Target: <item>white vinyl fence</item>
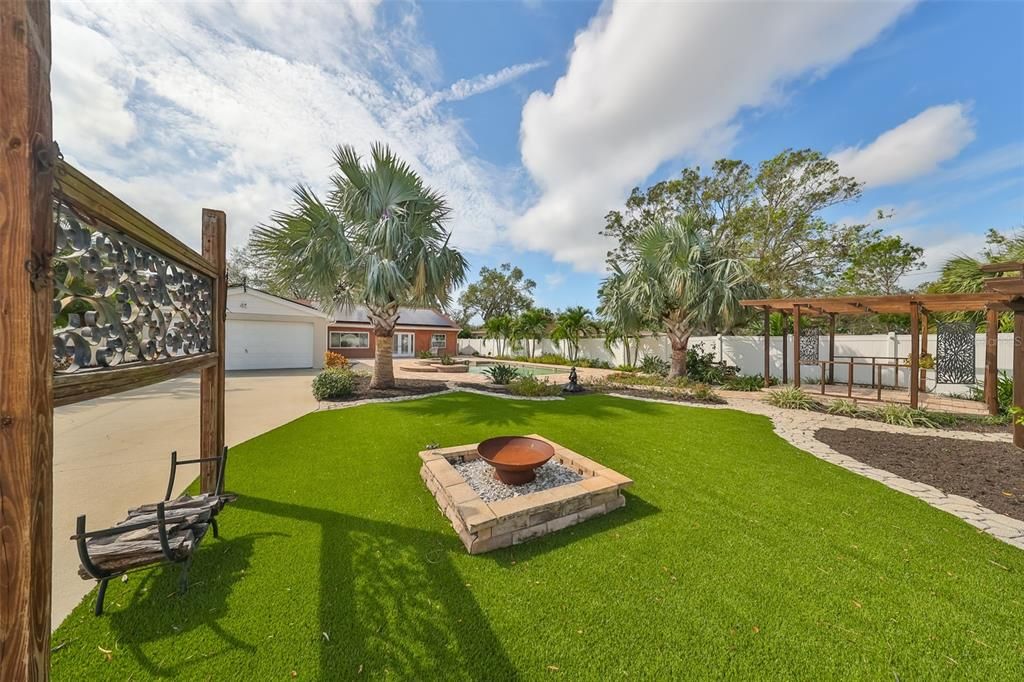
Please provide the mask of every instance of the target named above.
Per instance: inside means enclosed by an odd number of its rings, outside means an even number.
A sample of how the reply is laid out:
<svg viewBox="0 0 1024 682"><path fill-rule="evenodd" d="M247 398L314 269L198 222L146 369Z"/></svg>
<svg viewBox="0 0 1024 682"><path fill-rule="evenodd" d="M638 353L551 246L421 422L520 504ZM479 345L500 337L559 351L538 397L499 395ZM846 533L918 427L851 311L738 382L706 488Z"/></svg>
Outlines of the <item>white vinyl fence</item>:
<svg viewBox="0 0 1024 682"><path fill-rule="evenodd" d="M717 359L738 367L741 374L748 375L763 374L763 336L721 336L691 337L690 348L700 344ZM836 335L835 351L837 361L853 355L860 363L876 355L880 364L908 357L912 341L910 335L889 333L870 335ZM588 338L581 341L580 357L604 360L615 366L625 363L620 343L611 352L605 347L603 338ZM671 357L668 338L660 335L641 338L638 356L655 355L667 360ZM494 340L475 339L458 339L459 354L470 355L476 352L482 356L497 355L498 343ZM1011 375L1013 334L1005 333L998 336L998 369ZM771 338L771 355L772 375L778 378L782 376L782 340L779 335ZM982 382L986 336L979 334L975 338L975 363L977 381ZM883 383L890 386L894 380L893 372L899 371L899 386L906 386L909 379L909 368L883 368ZM535 355L550 353L566 355L567 348L545 338L535 349ZM871 384L872 368L859 366L854 368L854 383ZM806 383L816 382L821 374L818 366L802 365L801 376ZM937 393L958 394L967 392L966 386L942 384L936 387ZM819 338L819 360L828 359L828 335L823 333ZM834 378L837 383L847 382L846 367L836 365ZM790 381L793 375L794 338L790 336L788 341ZM935 356L936 334L928 338L928 352ZM525 354L525 347L518 347L511 353L508 342L504 344L506 354ZM934 384L935 374L932 369L928 374L929 385Z"/></svg>

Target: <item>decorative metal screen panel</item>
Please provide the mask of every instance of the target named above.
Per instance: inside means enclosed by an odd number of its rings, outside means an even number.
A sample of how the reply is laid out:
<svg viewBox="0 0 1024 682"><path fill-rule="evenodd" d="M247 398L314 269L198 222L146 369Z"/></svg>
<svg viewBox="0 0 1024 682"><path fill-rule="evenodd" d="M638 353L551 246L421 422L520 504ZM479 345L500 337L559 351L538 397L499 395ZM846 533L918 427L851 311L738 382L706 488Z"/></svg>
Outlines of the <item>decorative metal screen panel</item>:
<svg viewBox="0 0 1024 682"><path fill-rule="evenodd" d="M800 354L800 359L802 363L817 363L819 360L820 335L818 329L809 328L802 329L799 342Z"/></svg>
<svg viewBox="0 0 1024 682"><path fill-rule="evenodd" d="M976 373L975 340L975 327L966 322L946 322L937 324L936 365L936 373L937 383L974 385L977 381Z"/></svg>
<svg viewBox="0 0 1024 682"><path fill-rule="evenodd" d="M212 326L212 279L141 245L105 223L87 219L61 201L55 203L56 248L53 263L55 290L53 304L53 339L55 368L58 373L74 372L81 369L150 362L208 352L213 349Z"/></svg>

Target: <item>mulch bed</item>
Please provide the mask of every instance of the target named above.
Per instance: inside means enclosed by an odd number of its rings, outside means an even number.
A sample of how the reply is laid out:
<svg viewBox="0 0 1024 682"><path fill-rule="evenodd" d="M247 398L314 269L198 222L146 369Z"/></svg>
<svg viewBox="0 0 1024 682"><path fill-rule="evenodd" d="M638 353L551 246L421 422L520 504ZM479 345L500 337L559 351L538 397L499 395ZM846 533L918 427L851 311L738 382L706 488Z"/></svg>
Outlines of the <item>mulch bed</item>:
<svg viewBox="0 0 1024 682"><path fill-rule="evenodd" d="M842 430L825 428L817 430L815 438L839 452L862 462L908 479L931 485L948 494L956 494L973 500L997 512L1024 521L1024 452L1011 444L953 439L938 436L908 435L853 428Z"/></svg>
<svg viewBox="0 0 1024 682"><path fill-rule="evenodd" d="M407 396L422 395L444 391L447 387L445 382L426 380L410 380L406 379L396 380L395 387L388 389L370 389L369 384L371 379L370 375L357 374L355 391L350 396L324 402L335 402L339 403L370 399L390 398Z"/></svg>

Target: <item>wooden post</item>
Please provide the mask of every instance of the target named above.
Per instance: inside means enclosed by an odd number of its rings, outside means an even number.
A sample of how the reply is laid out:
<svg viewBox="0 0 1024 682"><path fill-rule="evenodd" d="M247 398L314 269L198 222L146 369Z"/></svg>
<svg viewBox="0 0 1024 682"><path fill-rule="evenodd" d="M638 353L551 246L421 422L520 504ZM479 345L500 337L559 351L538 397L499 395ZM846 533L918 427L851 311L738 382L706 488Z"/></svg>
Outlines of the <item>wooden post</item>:
<svg viewBox="0 0 1024 682"><path fill-rule="evenodd" d="M793 335L794 339L793 343L794 349L794 386L798 388L801 386L801 349L800 345L801 335L801 317L799 305L794 305L793 322Z"/></svg>
<svg viewBox="0 0 1024 682"><path fill-rule="evenodd" d="M52 310L53 284L49 267L54 248L53 169L56 158L52 137L52 113L49 81L51 50L48 0L1 0L0 5L0 247L0 679L4 681L49 679L52 548L52 452L53 424L52 381Z"/></svg>
<svg viewBox="0 0 1024 682"><path fill-rule="evenodd" d="M920 349L922 355L928 353L928 316L926 311L922 309L921 318ZM926 391L927 369L921 368L919 372L919 391Z"/></svg>
<svg viewBox="0 0 1024 682"><path fill-rule="evenodd" d="M211 317L213 325L214 350L218 355L217 363L202 370L200 388L200 457L215 457L222 453L225 442L225 317L227 285L226 278L226 216L224 212L210 209L202 209L202 253L214 266L219 276L214 280L213 313ZM218 472L215 462L202 462L200 472L201 492L215 492Z"/></svg>
<svg viewBox="0 0 1024 682"><path fill-rule="evenodd" d="M999 411L998 396L997 392L998 378L997 374L998 370L997 360L998 342L998 312L990 307L986 312L986 337L984 371L984 391L987 410L990 415L998 415Z"/></svg>
<svg viewBox="0 0 1024 682"><path fill-rule="evenodd" d="M764 329L764 387L769 389L770 383L770 373L771 369L770 352L771 337L770 318L770 308L765 308L763 313Z"/></svg>
<svg viewBox="0 0 1024 682"><path fill-rule="evenodd" d="M789 384L788 361L788 327L789 321L787 313L783 312L781 316L782 329L781 333L782 349L782 385Z"/></svg>
<svg viewBox="0 0 1024 682"><path fill-rule="evenodd" d="M920 320L920 306L914 302L910 307L911 328L910 377L909 383L910 393L910 404L911 408L918 408L919 404L919 383L917 379L919 371L920 336L919 332ZM896 371L898 375L899 368L897 363Z"/></svg>
<svg viewBox="0 0 1024 682"><path fill-rule="evenodd" d="M828 380L829 384L834 384L835 337L836 333L836 313L829 313L829 333L828 356L829 361Z"/></svg>
<svg viewBox="0 0 1024 682"><path fill-rule="evenodd" d="M1014 382L1013 389L1013 406L1024 406L1024 308L1014 306L1014 325L1012 373ZM1013 442L1018 448L1024 448L1024 426L1014 419Z"/></svg>

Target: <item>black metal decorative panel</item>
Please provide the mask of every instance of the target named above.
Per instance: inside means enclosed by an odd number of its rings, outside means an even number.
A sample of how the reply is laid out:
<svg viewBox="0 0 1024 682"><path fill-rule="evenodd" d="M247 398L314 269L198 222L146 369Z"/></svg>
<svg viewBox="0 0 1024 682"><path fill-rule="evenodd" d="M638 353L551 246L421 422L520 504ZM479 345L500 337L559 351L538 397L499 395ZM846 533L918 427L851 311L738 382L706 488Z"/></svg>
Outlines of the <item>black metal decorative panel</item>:
<svg viewBox="0 0 1024 682"><path fill-rule="evenodd" d="M813 328L802 329L799 343L801 363L817 363L819 360L820 335L818 330Z"/></svg>
<svg viewBox="0 0 1024 682"><path fill-rule="evenodd" d="M946 322L937 324L936 365L937 383L974 385L977 381L976 371L975 326L964 322Z"/></svg>
<svg viewBox="0 0 1024 682"><path fill-rule="evenodd" d="M55 202L56 245L53 266L55 289L53 304L53 340L55 369L62 374L82 369L148 362L212 351L212 279L141 245L107 224L86 219L64 203Z"/></svg>

